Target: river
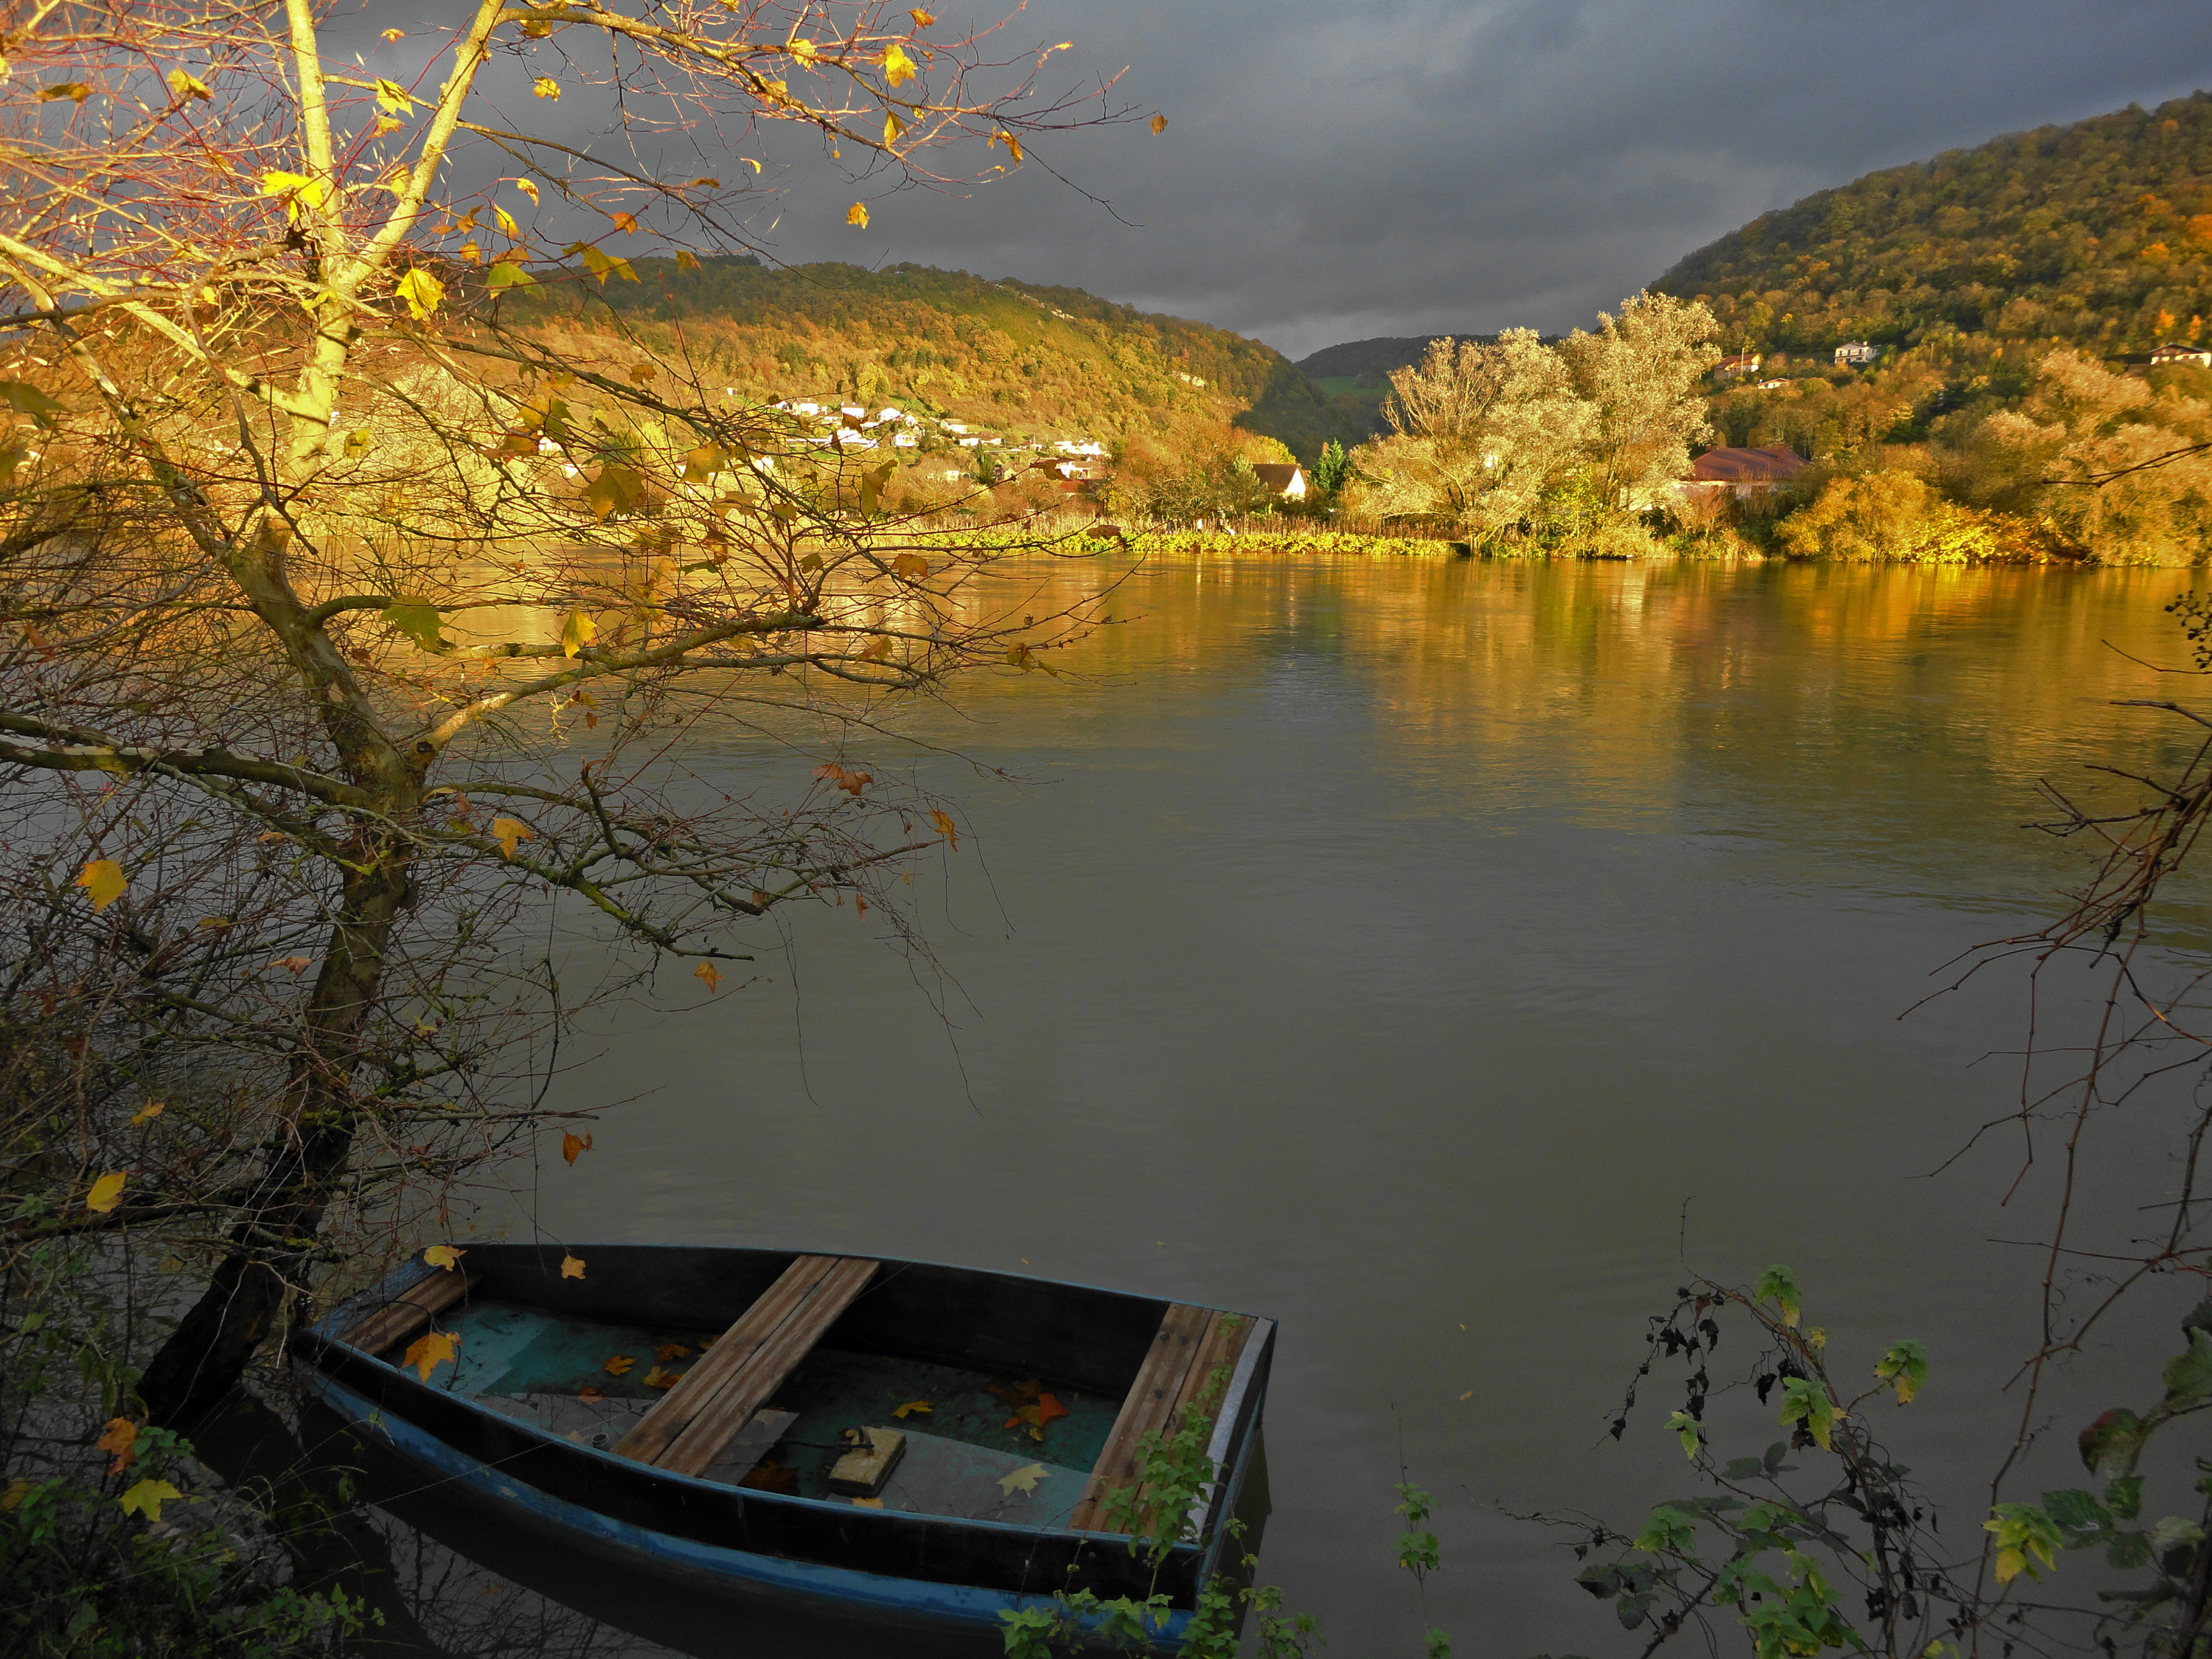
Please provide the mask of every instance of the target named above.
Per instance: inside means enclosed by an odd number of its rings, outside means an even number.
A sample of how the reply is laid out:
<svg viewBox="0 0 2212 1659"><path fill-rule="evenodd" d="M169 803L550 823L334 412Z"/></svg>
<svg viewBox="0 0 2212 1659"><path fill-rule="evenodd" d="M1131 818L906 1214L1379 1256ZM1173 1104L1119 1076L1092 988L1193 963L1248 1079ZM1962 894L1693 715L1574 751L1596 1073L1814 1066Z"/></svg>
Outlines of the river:
<svg viewBox="0 0 2212 1659"><path fill-rule="evenodd" d="M1436 1495L1443 1559L1426 1610L1468 1655L1633 1651L1555 1535L1501 1510L1587 1509L1626 1523L1687 1483L1656 1392L1623 1446L1603 1433L1642 1351L1642 1326L1692 1268L1736 1282L1787 1261L1854 1376L1899 1335L1927 1343L1931 1382L1884 1434L1964 1509L1948 1531L1973 1535L1982 1473L2011 1421L1994 1391L2033 1339L2035 1262L2019 1246L2038 1216L1996 1206L2017 1164L2009 1142L1930 1173L2016 1096L2027 1011L2023 973L2004 966L1903 1018L1968 946L2039 924L2081 869L2079 848L2030 830L2039 780L2094 787L2087 763L2154 769L2185 752L2180 721L2110 702L2175 690L2135 660L2186 659L2165 603L2188 579L2172 572L1350 561L1054 566L1038 579L1062 592L1117 578L1113 626L1047 674L1008 676L908 715L908 730L966 758L874 746L867 758L957 796L964 830L921 878L921 919L945 976L919 971L849 908L802 915L751 986L706 1000L685 975L662 1002L597 1019L553 1104L612 1101L585 1159L539 1175L539 1225L562 1241L719 1241L928 1258L1061 1277L1267 1314L1281 1328L1266 1431L1273 1504L1261 1573L1323 1621L1335 1654L1415 1653L1423 1613L1390 1549L1399 1465ZM2191 1292L2154 1302L2156 1328L2086 1363L2051 1423L2061 1443L2118 1388L2133 1399ZM740 787L765 761L736 732L685 754L708 781ZM728 1621L655 1633L702 1652L774 1652Z"/></svg>

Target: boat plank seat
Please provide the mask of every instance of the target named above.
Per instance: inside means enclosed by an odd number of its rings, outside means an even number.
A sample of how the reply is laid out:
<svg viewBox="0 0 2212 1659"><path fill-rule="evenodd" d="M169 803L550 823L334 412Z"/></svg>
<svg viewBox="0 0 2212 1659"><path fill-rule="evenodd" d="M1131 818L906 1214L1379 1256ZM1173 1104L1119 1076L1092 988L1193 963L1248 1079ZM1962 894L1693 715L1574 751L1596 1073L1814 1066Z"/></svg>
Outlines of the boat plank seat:
<svg viewBox="0 0 2212 1659"><path fill-rule="evenodd" d="M1139 1443L1145 1435L1157 1431L1164 1440L1182 1430L1194 1412L1212 1413L1255 1323L1241 1315L1171 1304L1067 1523L1074 1530L1104 1531L1106 1510L1116 1494L1139 1484Z"/></svg>
<svg viewBox="0 0 2212 1659"><path fill-rule="evenodd" d="M874 1260L801 1255L612 1449L616 1454L674 1473L696 1476L713 1463L866 1285L879 1266Z"/></svg>
<svg viewBox="0 0 2212 1659"><path fill-rule="evenodd" d="M481 1274L434 1269L396 1296L368 1312L349 1329L344 1338L350 1345L371 1355L380 1354L432 1322L437 1315L459 1301L481 1281Z"/></svg>

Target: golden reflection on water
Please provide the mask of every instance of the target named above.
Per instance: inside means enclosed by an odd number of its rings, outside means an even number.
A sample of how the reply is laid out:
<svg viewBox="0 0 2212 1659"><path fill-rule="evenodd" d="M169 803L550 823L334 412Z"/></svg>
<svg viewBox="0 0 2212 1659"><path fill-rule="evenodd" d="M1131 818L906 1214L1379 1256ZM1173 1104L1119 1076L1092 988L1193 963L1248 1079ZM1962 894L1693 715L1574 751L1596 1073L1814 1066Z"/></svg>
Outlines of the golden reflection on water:
<svg viewBox="0 0 2212 1659"><path fill-rule="evenodd" d="M1350 671L1364 690L1376 743L1409 774L1437 781L1433 808L1456 811L1540 792L1615 812L1672 810L1687 788L1741 787L1743 807L1765 820L1830 811L1917 821L1932 834L1990 811L2015 822L2040 776L2080 785L2085 763L2140 769L2173 762L2188 745L2188 727L2172 716L2112 707L2113 699L2194 696L2195 676L2154 672L2189 661L2179 628L2162 607L2190 582L2187 572L1944 567L1647 565L1336 560L1296 562L1180 560L1134 568L1078 561L1030 562L1000 580L1034 586L1040 608L1097 598L1115 621L1057 659L1071 680L1007 672L961 688L960 703L1001 718L1015 699L1035 706L1014 725L1048 742L1059 705L1112 726L1164 717L1160 696L1194 678L1262 678L1318 660Z"/></svg>

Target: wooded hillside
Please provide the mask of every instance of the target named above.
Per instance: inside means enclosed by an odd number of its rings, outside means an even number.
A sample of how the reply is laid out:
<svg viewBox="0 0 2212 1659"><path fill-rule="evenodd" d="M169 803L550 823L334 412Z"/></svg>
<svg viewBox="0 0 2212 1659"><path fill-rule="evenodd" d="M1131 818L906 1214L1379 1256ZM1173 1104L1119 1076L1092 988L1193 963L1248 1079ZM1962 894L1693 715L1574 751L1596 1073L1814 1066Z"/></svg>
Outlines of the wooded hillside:
<svg viewBox="0 0 2212 1659"><path fill-rule="evenodd" d="M2134 106L2068 126L2048 126L1869 175L1765 216L1682 259L1653 285L1661 291L1707 301L1729 343L1762 349L1821 349L1853 338L1903 346L1953 330L2007 339L2066 341L2103 356L2143 352L2163 339L2202 340L2212 306L2212 94L2202 91L2148 112Z"/></svg>
<svg viewBox="0 0 2212 1659"><path fill-rule="evenodd" d="M1010 436L1120 438L1161 430L1192 416L1215 417L1281 441L1308 461L1339 431L1340 416L1290 362L1270 347L1225 331L1101 300L1079 289L1000 281L908 264L874 271L835 262L777 269L728 258L681 270L666 259L635 261L636 282L544 283L525 301L547 331L606 326L605 306L652 350L672 360L685 349L745 397L801 398L834 392L959 419Z"/></svg>

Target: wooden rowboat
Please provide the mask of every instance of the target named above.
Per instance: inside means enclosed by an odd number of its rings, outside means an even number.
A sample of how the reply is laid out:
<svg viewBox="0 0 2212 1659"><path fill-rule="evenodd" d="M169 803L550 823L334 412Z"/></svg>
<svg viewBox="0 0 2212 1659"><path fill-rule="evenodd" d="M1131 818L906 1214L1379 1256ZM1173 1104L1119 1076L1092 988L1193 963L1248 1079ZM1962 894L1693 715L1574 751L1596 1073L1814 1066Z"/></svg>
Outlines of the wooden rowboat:
<svg viewBox="0 0 2212 1659"><path fill-rule="evenodd" d="M1202 1586L1239 1559L1228 1528L1254 1459L1274 1336L1270 1321L1057 1281L926 1263L715 1247L573 1246L587 1276L562 1277L561 1248L480 1244L443 1269L419 1260L295 1338L294 1363L324 1403L440 1480L458 1483L514 1520L635 1570L791 1608L915 1627L997 1631L1000 1615L1066 1589L1169 1600L1160 1645L1177 1644ZM1138 1482L1140 1437L1201 1430L1215 1478L1193 1501L1182 1538L1157 1559L1139 1559L1128 1537L1107 1530L1115 1499Z"/></svg>

